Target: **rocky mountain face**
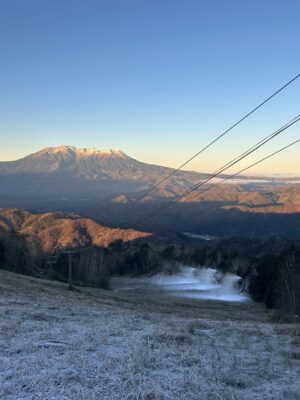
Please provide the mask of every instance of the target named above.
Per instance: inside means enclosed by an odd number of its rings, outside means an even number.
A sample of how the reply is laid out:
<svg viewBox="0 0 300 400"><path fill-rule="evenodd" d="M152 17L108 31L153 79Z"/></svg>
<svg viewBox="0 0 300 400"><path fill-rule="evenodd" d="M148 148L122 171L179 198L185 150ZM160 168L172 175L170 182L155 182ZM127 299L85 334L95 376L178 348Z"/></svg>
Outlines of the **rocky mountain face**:
<svg viewBox="0 0 300 400"><path fill-rule="evenodd" d="M71 248L75 248L94 245L103 247L107 247L112 243L118 240L129 241L145 238L150 236L150 234L130 229L127 230L103 226L88 218L83 218L73 213L57 213L34 214L27 211L16 209L0 209L0 234L6 236L12 231L24 237L31 250L35 253L44 252L51 253L58 249Z"/></svg>

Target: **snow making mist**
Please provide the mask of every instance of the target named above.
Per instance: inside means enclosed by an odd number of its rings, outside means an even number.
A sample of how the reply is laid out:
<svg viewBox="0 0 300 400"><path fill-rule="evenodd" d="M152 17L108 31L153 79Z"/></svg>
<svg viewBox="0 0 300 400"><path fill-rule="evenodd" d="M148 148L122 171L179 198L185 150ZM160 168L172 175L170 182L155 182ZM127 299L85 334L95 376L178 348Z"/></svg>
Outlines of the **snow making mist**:
<svg viewBox="0 0 300 400"><path fill-rule="evenodd" d="M152 283L160 287L160 288L180 297L229 301L244 301L248 299L248 297L239 291L238 284L241 278L233 274L229 274L220 275L217 270L210 268L198 268L182 266L177 274L171 275L166 275L160 274L156 275L151 278Z"/></svg>

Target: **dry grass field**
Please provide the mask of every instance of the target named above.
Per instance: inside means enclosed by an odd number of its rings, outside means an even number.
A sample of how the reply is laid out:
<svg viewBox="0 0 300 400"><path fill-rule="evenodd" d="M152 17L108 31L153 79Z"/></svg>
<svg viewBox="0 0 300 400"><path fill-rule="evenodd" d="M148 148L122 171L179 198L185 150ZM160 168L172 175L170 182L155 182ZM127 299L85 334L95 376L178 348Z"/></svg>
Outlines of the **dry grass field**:
<svg viewBox="0 0 300 400"><path fill-rule="evenodd" d="M78 400L94 399L109 400L119 399L152 400L160 399L181 400L253 400L257 399L288 400L300 400L300 339L298 327L290 325L274 325L268 321L268 313L261 307L252 303L227 303L208 301L179 300L171 297L149 296L144 293L128 293L81 288L69 293L62 283L44 281L0 270L0 398L4 400L63 400L67 399Z"/></svg>

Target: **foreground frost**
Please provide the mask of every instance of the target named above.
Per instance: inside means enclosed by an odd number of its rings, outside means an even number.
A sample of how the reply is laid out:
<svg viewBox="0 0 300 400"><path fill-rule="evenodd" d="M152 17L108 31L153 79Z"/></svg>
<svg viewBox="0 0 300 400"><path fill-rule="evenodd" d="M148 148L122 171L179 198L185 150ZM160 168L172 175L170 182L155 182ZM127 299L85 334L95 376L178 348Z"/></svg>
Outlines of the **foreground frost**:
<svg viewBox="0 0 300 400"><path fill-rule="evenodd" d="M258 309L252 314L249 310L249 321L237 304L232 310L223 305L203 302L202 306L194 307L194 303L179 304L170 298L170 304L160 304L156 298L154 302L142 297L132 297L88 289L72 293L68 292L62 284L44 282L0 271L0 398L10 400L37 399L83 399L192 399L198 400L245 399L300 399L300 353L294 343L300 338L290 336L295 332L295 327L282 326L276 327L263 321L262 311ZM233 320L227 318L234 311ZM211 314L211 319L207 319L207 313Z"/></svg>

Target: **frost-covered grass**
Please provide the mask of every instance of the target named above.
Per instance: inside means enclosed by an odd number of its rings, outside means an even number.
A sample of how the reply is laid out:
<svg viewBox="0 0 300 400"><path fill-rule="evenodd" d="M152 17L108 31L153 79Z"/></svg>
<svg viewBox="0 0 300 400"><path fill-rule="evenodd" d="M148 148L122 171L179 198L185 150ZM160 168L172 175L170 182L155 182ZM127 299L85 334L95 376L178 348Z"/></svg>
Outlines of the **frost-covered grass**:
<svg viewBox="0 0 300 400"><path fill-rule="evenodd" d="M254 399L293 400L300 399L300 361L299 332L296 327L285 325L275 325L265 322L265 315L260 308L249 311L249 320L245 319L245 305L226 306L219 303L203 303L195 309L193 302L161 304L157 298L150 308L150 299L120 295L99 290L85 290L68 292L62 284L45 282L0 271L0 398L9 400L34 399L81 400L129 399L146 400L165 399L226 400ZM221 319L222 307L227 318ZM234 313L232 320L227 319L230 312Z"/></svg>

